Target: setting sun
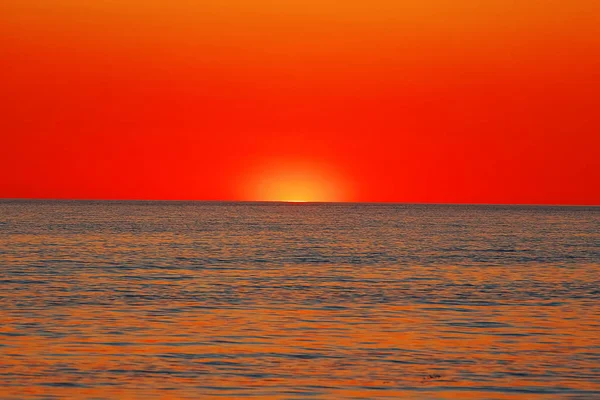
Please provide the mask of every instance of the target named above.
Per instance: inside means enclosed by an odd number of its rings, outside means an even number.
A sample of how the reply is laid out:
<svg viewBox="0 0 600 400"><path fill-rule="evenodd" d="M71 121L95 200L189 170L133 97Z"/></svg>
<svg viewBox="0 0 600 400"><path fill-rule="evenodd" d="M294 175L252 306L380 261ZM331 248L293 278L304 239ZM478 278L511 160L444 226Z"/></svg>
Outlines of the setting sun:
<svg viewBox="0 0 600 400"><path fill-rule="evenodd" d="M306 162L284 163L271 162L263 165L252 172L252 177L248 178L248 186L243 196L249 200L296 202L326 202L347 201L349 197L346 180L326 166L315 163Z"/></svg>

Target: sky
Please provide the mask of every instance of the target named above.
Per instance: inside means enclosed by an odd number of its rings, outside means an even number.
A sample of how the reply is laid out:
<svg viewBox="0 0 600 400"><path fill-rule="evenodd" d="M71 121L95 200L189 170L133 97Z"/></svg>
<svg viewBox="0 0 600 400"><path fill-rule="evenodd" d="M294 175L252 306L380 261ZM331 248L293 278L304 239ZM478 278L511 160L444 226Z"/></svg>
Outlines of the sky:
<svg viewBox="0 0 600 400"><path fill-rule="evenodd" d="M2 0L0 10L0 198L343 201L465 203L600 204L600 2L596 0L368 0L269 0L101 0Z"/></svg>

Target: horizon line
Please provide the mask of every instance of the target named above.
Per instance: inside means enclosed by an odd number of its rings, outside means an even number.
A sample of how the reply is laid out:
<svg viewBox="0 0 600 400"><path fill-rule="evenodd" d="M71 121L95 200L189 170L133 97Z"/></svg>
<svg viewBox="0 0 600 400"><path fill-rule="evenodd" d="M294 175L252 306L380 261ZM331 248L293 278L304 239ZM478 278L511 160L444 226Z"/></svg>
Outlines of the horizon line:
<svg viewBox="0 0 600 400"><path fill-rule="evenodd" d="M443 205L486 206L516 206L549 207L600 207L600 204L566 204L544 203L511 203L445 202L432 202L388 201L298 201L276 200L221 200L199 199L128 199L106 198L16 198L0 197L0 201L45 201L98 202L176 202L221 203L263 203L303 205L320 204L362 204L385 205Z"/></svg>

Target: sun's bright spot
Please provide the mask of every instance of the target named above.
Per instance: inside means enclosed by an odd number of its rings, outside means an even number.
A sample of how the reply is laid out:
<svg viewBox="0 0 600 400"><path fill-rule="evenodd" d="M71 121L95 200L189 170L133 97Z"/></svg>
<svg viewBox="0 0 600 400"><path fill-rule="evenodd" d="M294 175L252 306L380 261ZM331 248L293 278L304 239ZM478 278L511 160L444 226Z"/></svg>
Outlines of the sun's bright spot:
<svg viewBox="0 0 600 400"><path fill-rule="evenodd" d="M261 181L258 187L260 197L265 200L275 201L298 202L333 201L334 197L332 187L334 183L326 180L313 173L304 171L276 171L262 177Z"/></svg>
<svg viewBox="0 0 600 400"><path fill-rule="evenodd" d="M248 188L246 197L253 200L268 201L280 201L293 203L316 202L326 202L347 201L347 195L344 190L344 183L340 176L325 166L315 163L272 162L253 171L252 176L247 182Z"/></svg>

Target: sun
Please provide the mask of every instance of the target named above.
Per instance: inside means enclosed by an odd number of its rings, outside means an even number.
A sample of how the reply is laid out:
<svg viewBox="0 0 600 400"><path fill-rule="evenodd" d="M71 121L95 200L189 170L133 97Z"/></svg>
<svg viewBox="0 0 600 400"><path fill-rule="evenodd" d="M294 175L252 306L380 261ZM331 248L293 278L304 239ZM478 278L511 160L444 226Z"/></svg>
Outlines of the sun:
<svg viewBox="0 0 600 400"><path fill-rule="evenodd" d="M247 188L245 197L250 200L267 201L277 201L295 203L318 202L333 202L346 201L346 194L344 188L344 182L339 173L335 172L331 167L315 162L293 162L285 161L266 163L259 168L256 168L246 182Z"/></svg>
<svg viewBox="0 0 600 400"><path fill-rule="evenodd" d="M269 175L263 177L258 188L261 198L269 201L302 202L333 201L334 197L330 191L330 187L331 183L324 180L309 171L276 171Z"/></svg>

